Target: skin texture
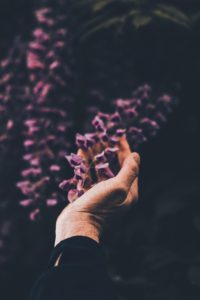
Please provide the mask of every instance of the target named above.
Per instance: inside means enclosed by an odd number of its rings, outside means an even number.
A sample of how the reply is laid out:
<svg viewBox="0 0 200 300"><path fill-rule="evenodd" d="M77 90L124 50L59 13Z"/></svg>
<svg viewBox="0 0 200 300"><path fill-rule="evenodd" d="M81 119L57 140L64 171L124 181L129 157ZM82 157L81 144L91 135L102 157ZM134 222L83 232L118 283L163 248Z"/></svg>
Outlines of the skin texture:
<svg viewBox="0 0 200 300"><path fill-rule="evenodd" d="M121 168L118 174L113 178L106 180L102 180L89 189L79 198L74 202L70 204L62 211L57 220L56 225L56 234L55 245L56 245L63 240L75 236L85 236L99 242L104 231L108 226L112 226L113 221L121 218L126 212L138 199L138 179L140 158L138 153L132 153L126 139L121 139L119 146L118 158Z"/></svg>

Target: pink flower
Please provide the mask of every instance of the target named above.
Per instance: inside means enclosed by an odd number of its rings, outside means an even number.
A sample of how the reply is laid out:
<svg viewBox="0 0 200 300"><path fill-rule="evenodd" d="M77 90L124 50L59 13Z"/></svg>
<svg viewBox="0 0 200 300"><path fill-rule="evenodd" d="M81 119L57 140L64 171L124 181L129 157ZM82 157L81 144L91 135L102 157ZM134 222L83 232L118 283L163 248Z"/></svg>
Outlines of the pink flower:
<svg viewBox="0 0 200 300"><path fill-rule="evenodd" d="M21 173L22 178L28 182L21 181L17 185L26 199L30 199L32 211L30 215L30 220L37 220L48 207L54 206L63 201L63 198L55 192L57 184L61 181L63 169L62 168L62 161L72 144L67 140L73 124L70 116L71 98L68 86L68 82L72 76L70 65L72 60L68 57L69 65L63 62L63 56L67 57L68 50L71 46L69 41L70 37L70 33L65 27L68 23L68 17L63 8L63 1L57 0L57 10L54 10L54 5L50 3L39 2L35 12L35 27L32 35L32 39L29 43L27 53L28 85L30 88L30 94L25 104L26 117L24 121L23 137L24 139L24 153L23 157L25 166ZM24 206L29 203L21 201Z"/></svg>
<svg viewBox="0 0 200 300"><path fill-rule="evenodd" d="M37 209L33 210L30 214L29 216L31 221L36 221L37 217L38 218L40 211L37 207Z"/></svg>
<svg viewBox="0 0 200 300"><path fill-rule="evenodd" d="M111 178L115 175L117 170L116 165L118 146L120 139L124 136L128 141L133 149L137 149L139 146L157 133L162 123L166 121L166 117L172 110L174 103L174 99L170 96L166 95L160 96L156 98L152 96L151 88L147 85L143 85L133 92L133 98L122 100L124 99L118 99L113 102L115 110L113 114L106 114L99 111L92 121L93 131L84 135L76 134L76 145L86 153L89 159L88 163L81 157L75 154L68 155L67 159L74 172L73 178L64 181L60 184L60 188L68 191L68 199L70 202L75 201L78 195L99 179ZM80 172L83 165L85 168L85 172Z"/></svg>
<svg viewBox="0 0 200 300"><path fill-rule="evenodd" d="M47 206L52 207L56 205L57 205L58 201L57 199L48 199L47 202Z"/></svg>

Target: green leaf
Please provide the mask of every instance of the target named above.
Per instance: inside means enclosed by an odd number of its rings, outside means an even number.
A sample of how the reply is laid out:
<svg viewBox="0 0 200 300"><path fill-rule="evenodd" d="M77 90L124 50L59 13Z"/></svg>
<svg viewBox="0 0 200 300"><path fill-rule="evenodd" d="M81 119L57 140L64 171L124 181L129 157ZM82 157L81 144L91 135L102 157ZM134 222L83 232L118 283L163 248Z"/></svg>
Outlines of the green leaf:
<svg viewBox="0 0 200 300"><path fill-rule="evenodd" d="M173 6L163 5L165 4L159 4L161 5L157 5L156 7L152 12L155 16L161 18L161 19L165 19L172 22L176 23L181 26L183 26L189 28L191 24L190 19L185 13Z"/></svg>
<svg viewBox="0 0 200 300"><path fill-rule="evenodd" d="M110 5L113 1L114 5L115 0L76 0L75 4L74 5L78 7L84 7L84 6L96 13L96 12L100 12L102 10L108 5Z"/></svg>
<svg viewBox="0 0 200 300"><path fill-rule="evenodd" d="M142 12L142 11L138 9L133 9L135 10L131 10L128 14L128 17L126 18L132 18L132 23L136 29L137 29L144 26L148 25L152 20L152 16Z"/></svg>
<svg viewBox="0 0 200 300"><path fill-rule="evenodd" d="M93 10L94 12L98 12L105 8L106 6L110 4L111 1L105 0L100 0L102 1L97 1L93 6Z"/></svg>
<svg viewBox="0 0 200 300"><path fill-rule="evenodd" d="M139 14L137 15L134 17L133 16L133 20L132 22L135 28L138 29L141 27L143 27L147 25L152 21L152 17L150 16Z"/></svg>
<svg viewBox="0 0 200 300"><path fill-rule="evenodd" d="M98 32L99 31L110 28L110 27L122 25L125 22L126 16L122 16L118 17L115 17L113 18L98 24L98 25L93 27L84 34L81 39L82 41L89 37L90 36Z"/></svg>
<svg viewBox="0 0 200 300"><path fill-rule="evenodd" d="M133 17L133 16L141 14L141 10L137 9L135 9L131 10L128 14L128 17Z"/></svg>
<svg viewBox="0 0 200 300"><path fill-rule="evenodd" d="M92 18L88 21L83 24L82 27L83 31L92 28L90 27L95 27L106 22L110 19L110 14L108 12L104 12L104 14L102 13Z"/></svg>

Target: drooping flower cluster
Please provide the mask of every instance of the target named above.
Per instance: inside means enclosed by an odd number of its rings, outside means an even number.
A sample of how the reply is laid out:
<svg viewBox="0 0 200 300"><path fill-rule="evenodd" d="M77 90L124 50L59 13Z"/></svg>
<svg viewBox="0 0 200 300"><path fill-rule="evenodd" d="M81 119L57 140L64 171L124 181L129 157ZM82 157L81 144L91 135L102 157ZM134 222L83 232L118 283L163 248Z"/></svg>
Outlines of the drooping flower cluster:
<svg viewBox="0 0 200 300"><path fill-rule="evenodd" d="M57 188L62 177L63 158L69 151L71 146L69 142L72 125L70 88L72 77L71 64L73 64L71 52L71 36L68 30L70 21L69 13L66 13L66 2L61 0L56 1L45 0L38 2L35 12L35 25L32 36L32 41L22 47L17 39L13 48L8 54L8 58L2 61L0 73L0 86L1 90L0 97L1 103L0 108L1 112L0 145L6 151L5 143L9 140L17 119L23 129L24 163L22 167L21 175L22 179L16 184L21 191L25 198L20 202L22 206L29 207L31 220L35 220L47 206L54 206L64 200ZM115 112L111 115L98 113L96 102L105 104L105 96L101 89L93 89L91 97L98 98L93 107L88 108L97 114L92 123L95 130L83 136L78 134L76 140L78 148L89 154L90 159L89 163L79 156L74 154L67 157L71 165L75 170L74 178L63 182L60 186L68 190L69 201L72 201L94 182L98 176L109 178L114 175L117 169L115 165L118 140L125 135L134 149L156 132L170 110L172 99L166 95L155 100L149 100L151 92L149 86L143 86L136 91L131 99L125 100L119 99L115 101ZM13 100L17 101L18 105L13 104Z"/></svg>
<svg viewBox="0 0 200 300"><path fill-rule="evenodd" d="M21 172L22 180L17 185L25 197L21 204L23 206L30 207L30 219L34 220L39 216L42 209L47 206L55 206L61 200L57 192L57 185L60 180L62 171L61 168L63 158L70 146L68 139L71 128L70 115L69 111L71 101L70 96L69 85L71 78L71 73L70 66L64 63L64 56L70 55L70 37L67 29L68 21L68 17L64 10L62 1L57 1L57 6L45 6L46 1L43 1L36 10L35 14L36 18L36 26L33 32L33 39L30 43L27 55L27 66L29 70L29 76L32 94L29 103L25 108L27 117L24 122L24 144L25 152L23 158L25 162L25 169Z"/></svg>
<svg viewBox="0 0 200 300"><path fill-rule="evenodd" d="M76 144L79 150L81 148L81 155L72 153L72 154L66 157L70 165L74 170L74 174L73 178L63 181L60 185L60 187L68 192L68 200L71 202L77 199L77 197L81 196L88 187L95 183L98 178L112 178L118 169L117 160L118 143L121 138L126 138L130 144L131 148L135 150L150 137L156 135L162 123L166 121L166 117L172 110L174 100L171 96L164 94L155 98L153 97L151 88L149 85L145 85L138 88L133 94L132 98L128 99L118 99L114 101L114 106L115 110L113 114L107 114L99 112L92 121L93 131L84 135L78 134L76 136Z"/></svg>
<svg viewBox="0 0 200 300"><path fill-rule="evenodd" d="M37 99L38 103L45 103L49 96L60 88L65 87L69 84L71 76L71 71L68 64L63 63L65 57L70 50L70 34L68 31L69 18L62 1L60 0L56 2L56 6L48 4L48 1L40 1L39 7L37 7L35 12L36 24L33 34L33 38L29 45L29 50L27 56L27 66L30 71L30 81L32 84L33 90L33 94ZM58 99L54 99L54 103Z"/></svg>

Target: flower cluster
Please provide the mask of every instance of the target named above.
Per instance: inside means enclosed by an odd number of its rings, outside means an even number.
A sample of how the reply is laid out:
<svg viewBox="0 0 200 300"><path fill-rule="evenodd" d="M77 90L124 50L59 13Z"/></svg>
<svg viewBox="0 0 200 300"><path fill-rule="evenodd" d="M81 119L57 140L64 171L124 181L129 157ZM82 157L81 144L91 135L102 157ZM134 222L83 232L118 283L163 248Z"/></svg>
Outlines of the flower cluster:
<svg viewBox="0 0 200 300"><path fill-rule="evenodd" d="M73 153L66 157L70 165L74 170L74 174L73 178L63 181L60 185L60 187L68 192L68 200L71 202L84 193L85 190L99 179L112 178L119 168L117 160L117 155L119 140L126 137L132 148L136 150L140 144L144 143L149 137L156 135L162 123L166 121L166 117L172 110L174 100L171 96L164 94L155 98L153 97L151 87L148 85L144 85L134 91L131 99L118 99L114 101L115 112L111 114L107 114L100 112L95 116L92 122L93 127L93 131L84 135L78 134L76 136L76 144L79 150L77 155Z"/></svg>
<svg viewBox="0 0 200 300"><path fill-rule="evenodd" d="M16 184L26 198L21 201L21 205L30 208L30 219L33 220L37 219L44 207L57 205L63 199L56 193L58 183L62 177L61 172L62 159L71 146L67 141L71 128L70 115L69 111L71 100L68 86L71 79L71 75L70 66L63 63L63 56L66 56L70 48L69 44L70 40L67 28L68 18L63 9L62 1L58 1L55 9L54 6L45 6L46 0L35 10L36 23L36 27L33 32L33 39L30 43L27 55L27 64L32 94L30 100L25 109L27 118L24 121L24 146L25 152L23 158L25 162L25 168L21 171L22 180Z"/></svg>
<svg viewBox="0 0 200 300"><path fill-rule="evenodd" d="M42 103L46 102L46 99L59 88L65 87L68 85L71 75L71 71L68 65L63 63L64 58L70 50L70 34L67 29L68 27L69 18L64 8L63 1L59 0L56 6L48 4L49 1L40 1L39 7L36 8L35 12L36 24L33 33L33 38L29 45L29 50L27 56L27 66L30 71L30 81L32 84L33 95L37 98L38 103Z"/></svg>

